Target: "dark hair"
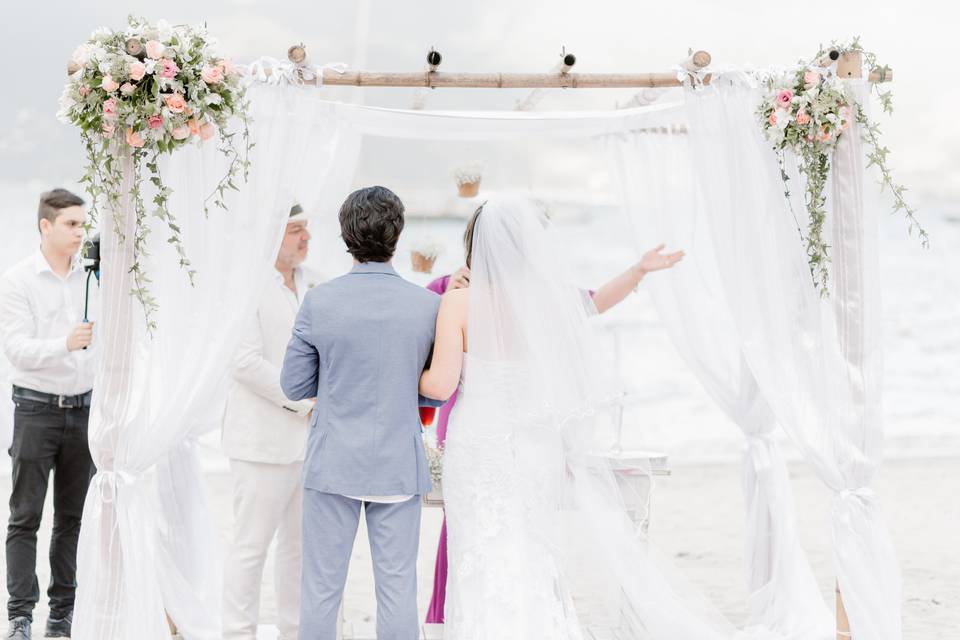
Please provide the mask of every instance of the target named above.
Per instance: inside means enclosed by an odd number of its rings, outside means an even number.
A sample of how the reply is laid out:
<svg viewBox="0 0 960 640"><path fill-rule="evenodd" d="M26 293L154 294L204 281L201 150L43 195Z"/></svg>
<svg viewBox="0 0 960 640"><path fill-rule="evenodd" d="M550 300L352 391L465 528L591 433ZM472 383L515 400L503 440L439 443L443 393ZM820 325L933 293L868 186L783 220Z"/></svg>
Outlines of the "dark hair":
<svg viewBox="0 0 960 640"><path fill-rule="evenodd" d="M484 202L477 209L468 221L464 234L465 263L468 269L471 268L473 244L476 226L480 215L486 202Z"/></svg>
<svg viewBox="0 0 960 640"><path fill-rule="evenodd" d="M400 199L390 190L380 185L356 190L348 196L341 207L339 213L341 236L347 247L348 252L359 262L387 262L393 257L400 234L404 227L404 207Z"/></svg>
<svg viewBox="0 0 960 640"><path fill-rule="evenodd" d="M62 188L56 188L41 194L38 209L38 230L40 227L40 221L44 219L54 223L61 211L63 209L75 206L83 206L85 203L83 199L69 191Z"/></svg>

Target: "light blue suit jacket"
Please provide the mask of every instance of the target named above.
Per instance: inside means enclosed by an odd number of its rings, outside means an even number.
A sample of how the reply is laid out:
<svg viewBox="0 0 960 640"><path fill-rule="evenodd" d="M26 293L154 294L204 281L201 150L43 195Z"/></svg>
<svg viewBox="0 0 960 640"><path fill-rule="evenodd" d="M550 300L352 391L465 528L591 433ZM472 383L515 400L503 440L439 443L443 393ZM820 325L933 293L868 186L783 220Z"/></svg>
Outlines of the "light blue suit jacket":
<svg viewBox="0 0 960 640"><path fill-rule="evenodd" d="M348 274L313 288L307 293L296 320L281 372L281 389L292 400L316 397L318 401L311 417L304 471L304 487L322 492L345 495L418 495L430 491L431 481L422 443L418 404L418 383L433 344L440 296L400 278L389 263L370 263L357 264Z"/></svg>

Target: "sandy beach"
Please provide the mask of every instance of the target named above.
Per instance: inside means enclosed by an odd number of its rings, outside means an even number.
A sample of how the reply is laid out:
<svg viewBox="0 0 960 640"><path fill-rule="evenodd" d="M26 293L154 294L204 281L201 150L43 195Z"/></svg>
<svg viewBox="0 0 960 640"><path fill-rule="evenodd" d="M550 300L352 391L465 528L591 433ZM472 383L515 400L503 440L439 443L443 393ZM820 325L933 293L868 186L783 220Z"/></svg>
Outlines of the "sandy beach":
<svg viewBox="0 0 960 640"><path fill-rule="evenodd" d="M960 490L957 458L890 460L881 467L875 486L882 499L902 569L904 638L915 640L946 640L960 637L960 558L955 546L960 529L960 512L956 498ZM744 582L742 576L743 521L739 464L674 464L672 475L657 481L650 534L663 553L672 558L686 577L713 601L734 624L742 624L746 614ZM820 482L804 465L792 464L791 471L798 512L798 530L824 595L832 602L833 578L828 521L831 497ZM345 599L346 633L352 637L373 639L375 603L369 550L362 523L353 556ZM419 570L421 613L427 608L432 582L434 555L441 522L440 509L424 509ZM212 471L205 478L222 540L226 542L231 516L229 475ZM38 547L40 591L48 583L49 571L45 561L49 545L51 505L48 501ZM275 612L271 566L265 573L262 610L263 638L276 637L269 627ZM34 633L40 637L47 610L42 601L35 615ZM9 475L0 481L0 491L9 496ZM0 512L6 521L7 506Z"/></svg>

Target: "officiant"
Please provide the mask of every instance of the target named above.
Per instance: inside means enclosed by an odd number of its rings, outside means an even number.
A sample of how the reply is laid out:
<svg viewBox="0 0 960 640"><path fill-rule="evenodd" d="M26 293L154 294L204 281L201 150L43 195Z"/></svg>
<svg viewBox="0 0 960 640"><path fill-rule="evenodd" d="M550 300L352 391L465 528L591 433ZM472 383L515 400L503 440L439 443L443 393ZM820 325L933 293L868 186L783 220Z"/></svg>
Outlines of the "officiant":
<svg viewBox="0 0 960 640"><path fill-rule="evenodd" d="M302 268L309 246L308 216L301 205L292 205L272 277L262 294L256 311L249 319L236 354L232 386L223 423L222 447L230 462L233 485L234 522L225 564L223 599L223 640L256 640L262 576L270 543L276 535L275 582L280 640L295 640L298 636L300 602L302 495L301 472L308 430L308 419L316 400L289 401L280 389L280 367L299 307L307 290L319 282Z"/></svg>

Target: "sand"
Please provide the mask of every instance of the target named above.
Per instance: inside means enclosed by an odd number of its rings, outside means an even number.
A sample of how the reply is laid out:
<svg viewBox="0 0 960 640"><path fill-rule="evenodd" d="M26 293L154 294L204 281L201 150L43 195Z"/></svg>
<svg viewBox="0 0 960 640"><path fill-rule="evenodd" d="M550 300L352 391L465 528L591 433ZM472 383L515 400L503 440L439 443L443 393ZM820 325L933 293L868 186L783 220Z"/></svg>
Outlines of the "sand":
<svg viewBox="0 0 960 640"><path fill-rule="evenodd" d="M881 469L875 486L882 499L902 569L904 637L910 640L954 639L960 637L960 556L956 549L960 535L960 510L957 498L960 493L960 460L954 458L887 461ZM737 625L745 618L745 595L742 567L743 521L738 464L725 463L706 465L674 465L672 476L659 480L654 497L651 536L663 552ZM790 466L798 512L799 533L825 597L832 598L833 580L829 530L829 493L804 465ZM354 551L345 599L348 635L372 638L375 606L370 556L362 524ZM440 509L424 510L419 566L421 612L426 609L432 584L433 562L441 520ZM229 476L213 471L206 476L212 504L225 541L230 519ZM263 638L276 637L270 625L275 611L271 567L267 566L263 595ZM43 590L50 574L46 562L50 531L50 511L48 503L38 548L40 584ZM35 635L40 638L47 605L42 601L35 616ZM9 495L9 476L0 481L0 490ZM6 519L6 506L0 512Z"/></svg>

